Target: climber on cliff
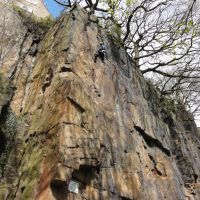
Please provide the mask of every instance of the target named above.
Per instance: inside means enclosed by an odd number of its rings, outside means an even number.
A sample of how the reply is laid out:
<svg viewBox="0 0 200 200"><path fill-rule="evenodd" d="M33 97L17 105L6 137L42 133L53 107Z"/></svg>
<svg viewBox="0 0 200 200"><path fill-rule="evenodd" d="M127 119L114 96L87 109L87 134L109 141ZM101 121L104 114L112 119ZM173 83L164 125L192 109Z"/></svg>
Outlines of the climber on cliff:
<svg viewBox="0 0 200 200"><path fill-rule="evenodd" d="M96 63L97 58L99 57L104 64L105 62L104 63L105 59L106 57L107 59L106 46L102 43L104 42L100 42L100 44L96 53L95 54L94 62Z"/></svg>

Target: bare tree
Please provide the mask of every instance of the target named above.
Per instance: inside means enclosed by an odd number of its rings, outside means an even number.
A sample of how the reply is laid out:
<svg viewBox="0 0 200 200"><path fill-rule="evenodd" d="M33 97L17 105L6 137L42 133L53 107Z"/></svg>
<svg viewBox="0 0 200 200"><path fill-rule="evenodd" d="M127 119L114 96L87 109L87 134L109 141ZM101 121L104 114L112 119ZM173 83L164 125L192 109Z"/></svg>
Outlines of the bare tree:
<svg viewBox="0 0 200 200"><path fill-rule="evenodd" d="M200 43L200 19L195 9L197 9L197 4L196 0L112 0L94 0L81 0L77 2L93 12L101 12L100 18L107 29L113 32L120 44L124 46L135 64L146 77L154 77L154 81L159 87L161 91L161 100L163 95L167 95L186 106L191 112L198 112L200 103L196 100L199 94L198 85L199 87L200 69L199 63ZM59 1L60 5L71 6L74 2L73 0L66 5L63 1Z"/></svg>

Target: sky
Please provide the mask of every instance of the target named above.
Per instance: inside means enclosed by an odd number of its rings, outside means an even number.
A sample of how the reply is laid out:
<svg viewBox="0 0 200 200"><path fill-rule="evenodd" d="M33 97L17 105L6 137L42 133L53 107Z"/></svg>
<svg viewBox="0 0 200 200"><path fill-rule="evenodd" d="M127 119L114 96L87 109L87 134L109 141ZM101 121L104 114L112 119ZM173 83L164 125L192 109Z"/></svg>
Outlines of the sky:
<svg viewBox="0 0 200 200"><path fill-rule="evenodd" d="M49 11L53 16L54 17L58 17L60 13L63 9L63 7L58 4L53 0L44 0L45 4Z"/></svg>

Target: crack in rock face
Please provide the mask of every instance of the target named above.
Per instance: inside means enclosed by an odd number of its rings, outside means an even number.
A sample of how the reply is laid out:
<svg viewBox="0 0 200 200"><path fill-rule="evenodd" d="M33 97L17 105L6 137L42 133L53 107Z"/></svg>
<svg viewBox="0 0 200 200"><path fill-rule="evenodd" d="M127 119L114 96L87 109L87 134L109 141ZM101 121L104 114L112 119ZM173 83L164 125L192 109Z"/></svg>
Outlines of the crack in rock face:
<svg viewBox="0 0 200 200"><path fill-rule="evenodd" d="M165 153L166 155L170 157L171 154L169 150L163 146L163 144L157 139L153 138L146 133L143 129L140 129L142 128L138 126L134 126L134 127L141 135L142 136L149 147L155 147L159 149Z"/></svg>

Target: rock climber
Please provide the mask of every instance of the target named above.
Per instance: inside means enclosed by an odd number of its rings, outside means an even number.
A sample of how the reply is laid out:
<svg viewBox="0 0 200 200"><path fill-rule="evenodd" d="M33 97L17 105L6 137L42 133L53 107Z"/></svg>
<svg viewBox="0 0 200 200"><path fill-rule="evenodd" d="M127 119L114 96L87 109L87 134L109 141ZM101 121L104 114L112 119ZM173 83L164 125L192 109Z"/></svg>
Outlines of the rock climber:
<svg viewBox="0 0 200 200"><path fill-rule="evenodd" d="M97 52L95 54L94 62L96 63L97 58L99 57L104 64L105 62L104 63L105 59L106 57L107 59L106 47L103 42L100 42Z"/></svg>

